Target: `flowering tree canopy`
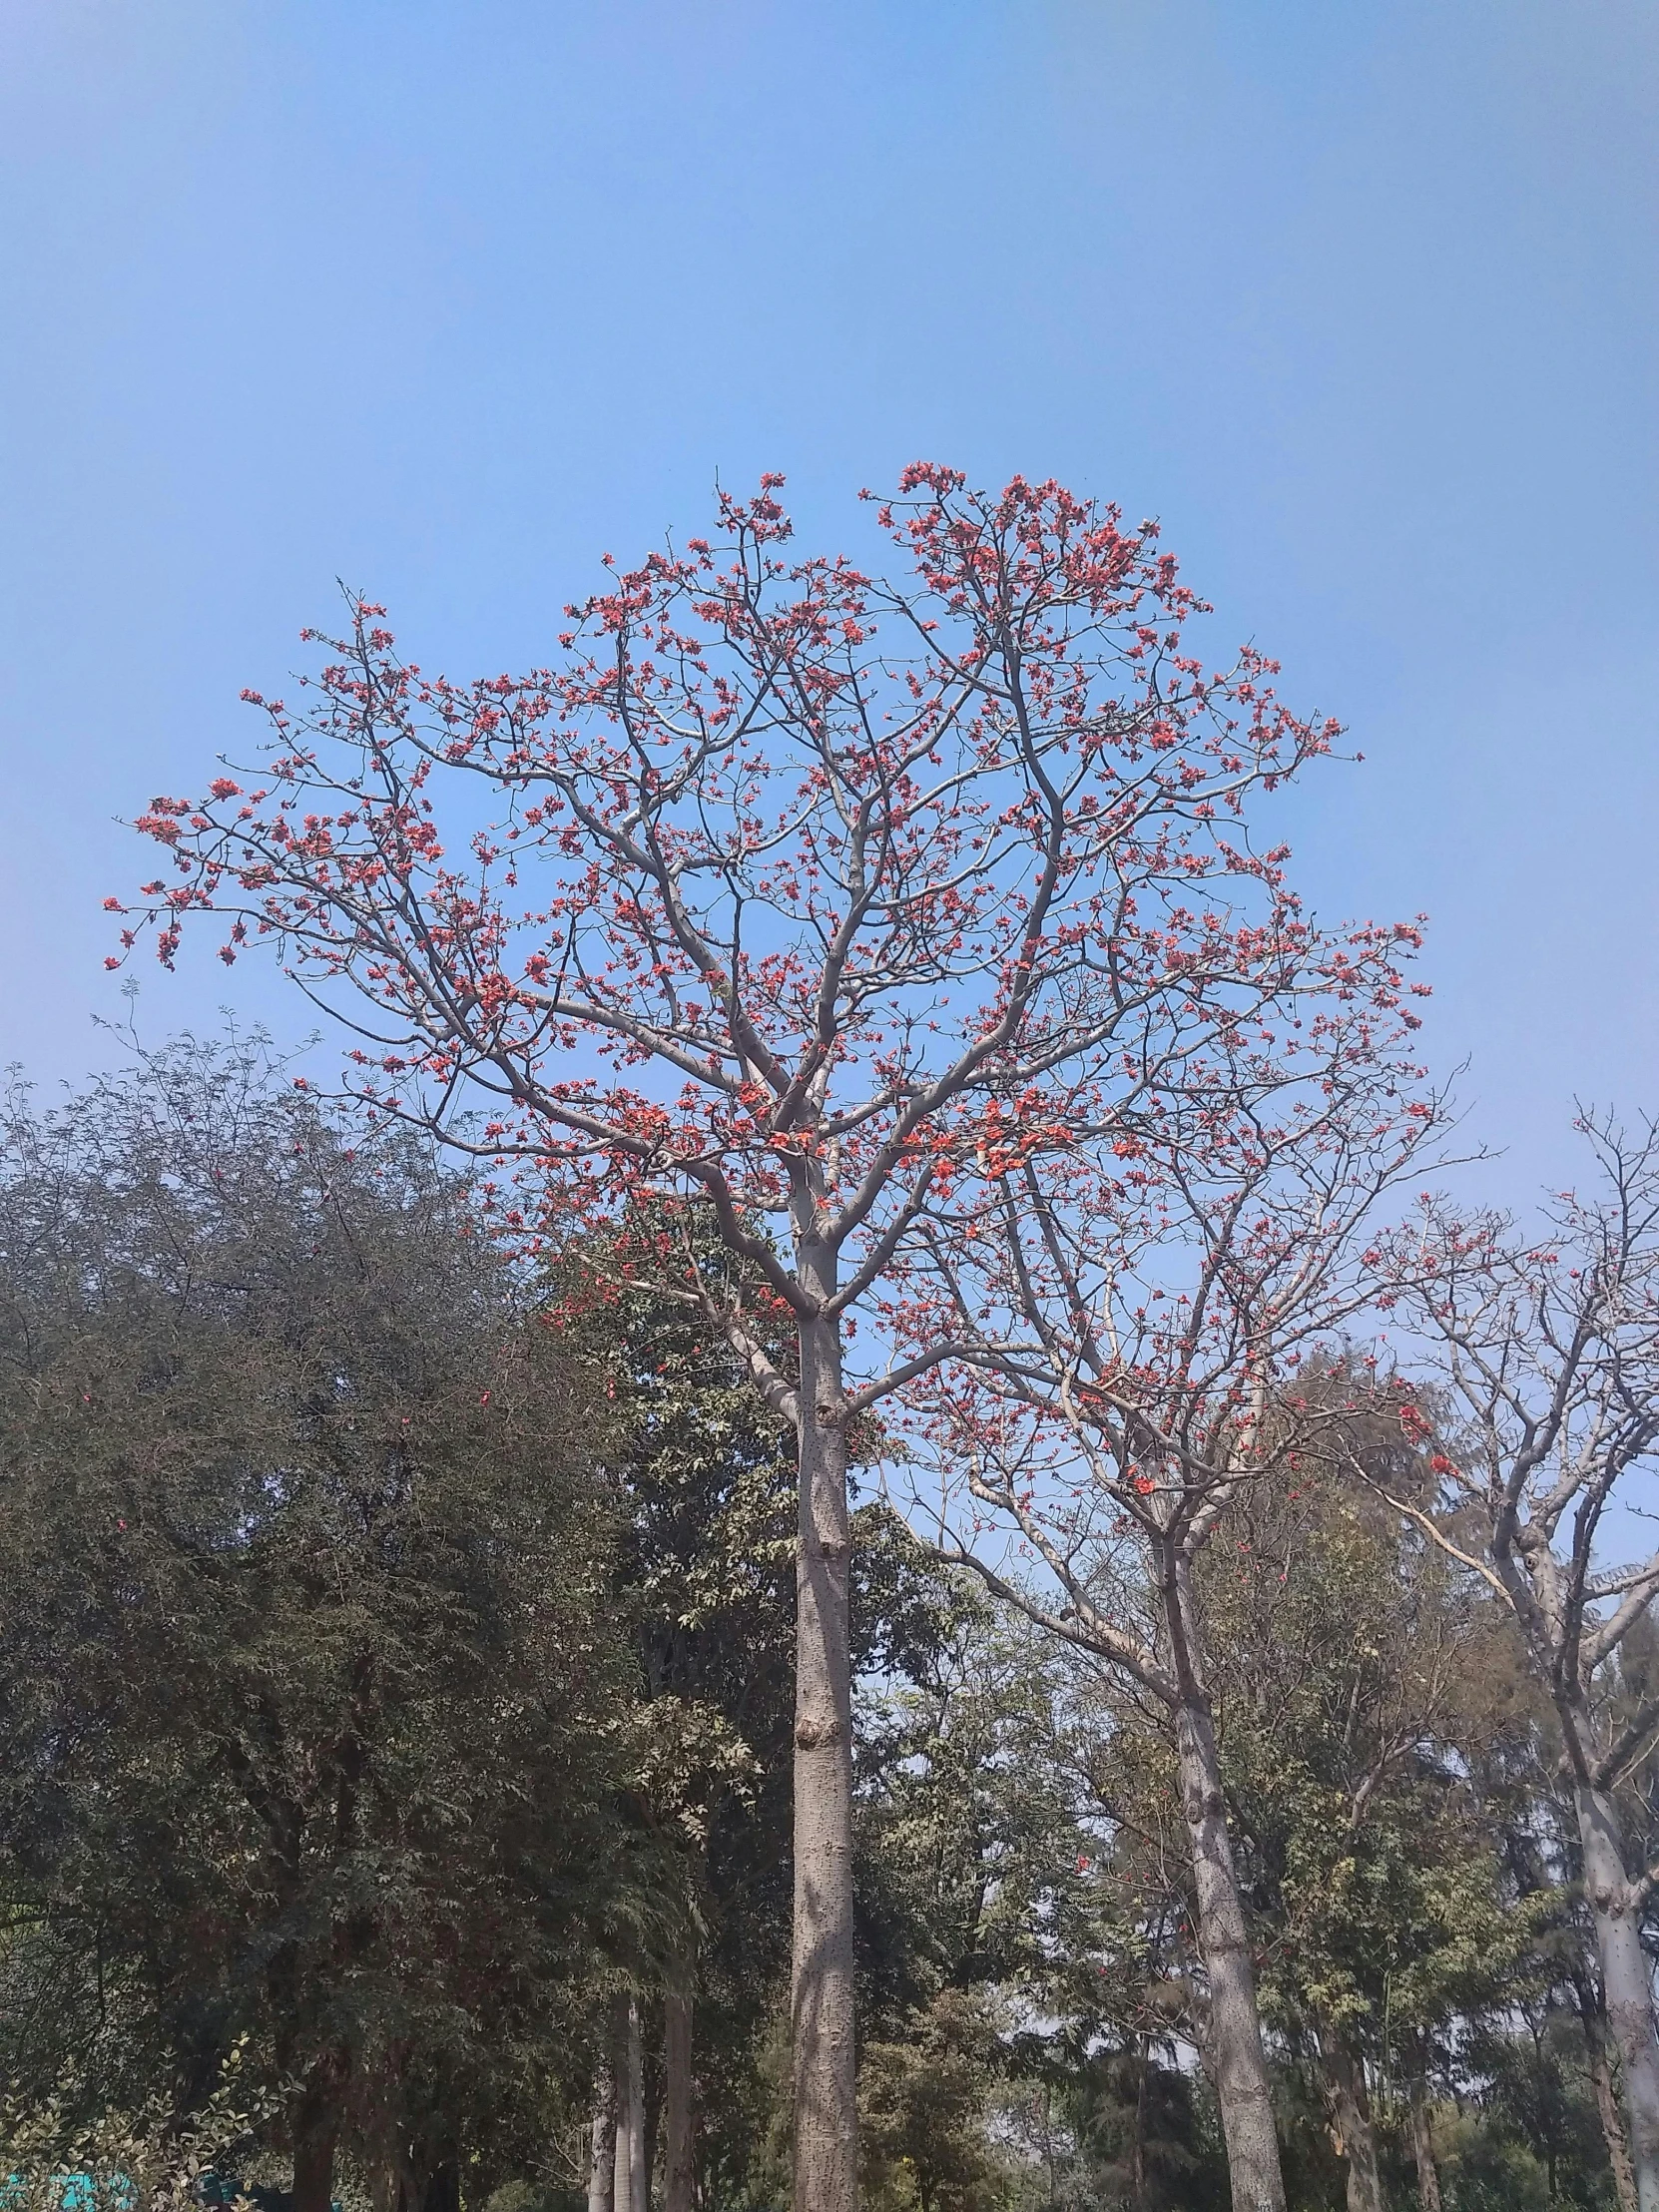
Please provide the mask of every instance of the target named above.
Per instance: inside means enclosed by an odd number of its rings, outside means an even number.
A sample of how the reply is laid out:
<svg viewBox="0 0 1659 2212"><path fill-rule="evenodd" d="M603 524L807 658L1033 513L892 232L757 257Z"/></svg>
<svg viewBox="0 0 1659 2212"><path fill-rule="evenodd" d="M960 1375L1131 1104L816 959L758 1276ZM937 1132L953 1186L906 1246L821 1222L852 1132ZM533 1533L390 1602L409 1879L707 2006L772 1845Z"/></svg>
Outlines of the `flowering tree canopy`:
<svg viewBox="0 0 1659 2212"><path fill-rule="evenodd" d="M617 1263L718 1318L771 1404L798 1426L802 1498L796 1749L796 2201L802 2212L841 2212L853 2199L849 1706L846 1649L846 1423L955 1357L955 1335L901 1346L882 1328L859 1376L842 1368L851 1311L970 1226L1007 1173L1142 1129L1242 1042L1261 1011L1309 995L1404 1017L1397 957L1414 929L1317 930L1286 880L1284 851L1251 835L1251 804L1333 745L1334 724L1297 718L1274 696L1274 665L1252 650L1213 674L1182 643L1195 602L1155 533L1047 482L976 494L955 470L915 464L874 516L899 556L896 582L837 558L794 558L775 476L751 500L720 499L718 536L654 555L570 612L556 665L458 686L399 659L378 608L360 602L295 709L261 699L273 740L258 770L227 772L200 801L158 799L140 824L173 857L127 922L128 946L148 927L168 963L195 913L224 917L224 958L261 939L358 1030L356 1086L381 1109L425 1120L502 1167L501 1218L533 1246L545 1197L612 1225L649 1195L660 1235L626 1240ZM712 1211L722 1234L718 1266L691 1221ZM486 1102L475 1125L451 1111L466 1096ZM794 1361L768 1353L793 1319Z"/></svg>
<svg viewBox="0 0 1659 2212"><path fill-rule="evenodd" d="M953 1359L914 1394L933 1449L922 1463L946 1479L930 1506L946 1544L998 1580L974 1539L1000 1522L1045 1569L1065 1615L1045 1614L1051 1626L1125 1668L1160 1695L1175 1694L1153 1630L1128 1630L1112 1610L1145 1594L1145 1542L1193 1557L1242 1487L1340 1451L1362 1399L1330 1383L1346 1333L1397 1294L1370 1219L1381 1198L1421 1167L1449 1121L1448 1103L1402 1049L1410 1040L1401 1015L1320 986L1317 975L1284 1006L1216 1038L1099 1129L1098 1140L1023 1158L987 1179L987 1195L924 1246L887 1308L891 1329L907 1342L950 1343Z"/></svg>
<svg viewBox="0 0 1659 2212"><path fill-rule="evenodd" d="M362 604L296 712L264 700L275 742L257 777L222 776L202 801L157 800L139 826L171 850L179 879L148 884L143 915L168 963L193 909L228 917L223 958L270 937L312 991L351 985L363 1088L386 1104L437 1116L468 1079L498 1102L475 1142L487 1155L525 1157L602 1202L664 1183L708 1194L731 1240L796 1312L814 1301L761 1223L788 1218L804 1180L843 1264L831 1305L852 1306L964 1171L1072 1138L1065 1108L1085 1078L1127 1104L1307 973L1369 993L1392 987L1392 930L1319 938L1283 878L1283 851L1251 849L1245 803L1330 747L1335 726L1299 721L1277 701L1260 655L1214 677L1180 649L1193 601L1149 524L1134 530L1050 484L970 497L953 471L914 466L879 513L913 570L900 587L875 582L840 560L784 561L789 530L771 478L755 501L721 500L722 542L654 556L571 614L559 667L457 687L397 659L376 608ZM498 820L471 825L454 789L468 775L497 791Z"/></svg>

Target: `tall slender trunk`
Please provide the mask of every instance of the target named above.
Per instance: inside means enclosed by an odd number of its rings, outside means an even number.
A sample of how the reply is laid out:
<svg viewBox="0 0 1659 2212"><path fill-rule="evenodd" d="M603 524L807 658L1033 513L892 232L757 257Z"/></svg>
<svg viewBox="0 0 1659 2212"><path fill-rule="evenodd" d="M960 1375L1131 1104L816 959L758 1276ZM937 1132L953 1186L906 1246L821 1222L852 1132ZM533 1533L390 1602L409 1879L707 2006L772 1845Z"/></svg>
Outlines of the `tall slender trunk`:
<svg viewBox="0 0 1659 2212"><path fill-rule="evenodd" d="M642 2187L645 2206L650 2205L655 2182L662 2115L663 2085L662 2067L655 2060L659 2054L652 2051L646 2028L646 2014L642 2005L641 2018L642 2052Z"/></svg>
<svg viewBox="0 0 1659 2212"><path fill-rule="evenodd" d="M1607 2021L1620 2056L1629 2118L1629 2148L1640 2212L1659 2212L1659 2041L1656 2037L1650 1973L1640 1935L1639 1917L1626 1867L1620 1823L1611 1795L1581 1780L1573 1788L1582 1851L1584 1884L1597 1936Z"/></svg>
<svg viewBox="0 0 1659 2212"><path fill-rule="evenodd" d="M839 1325L807 1319L800 1327L799 1519L794 1851L795 1855L793 1991L794 2212L854 2212L857 2185L851 1858L851 1725L848 1602L849 1532ZM799 1247L799 1276L811 1296L825 1298L834 1290L833 1255L808 1236Z"/></svg>
<svg viewBox="0 0 1659 2212"><path fill-rule="evenodd" d="M1131 2166L1131 2203L1135 2212L1146 2212L1148 2197L1147 2146L1150 2093L1149 2039L1143 2035L1139 2040Z"/></svg>
<svg viewBox="0 0 1659 2212"><path fill-rule="evenodd" d="M1210 1989L1210 2042L1235 2212L1285 2212L1286 2202L1254 1973L1229 1834L1212 1711L1199 1663L1190 1575L1185 1560L1168 1561L1163 1583L1166 1618L1181 1693L1175 1715L1179 1782L1195 1883L1199 1941Z"/></svg>
<svg viewBox="0 0 1659 2212"><path fill-rule="evenodd" d="M1602 2132L1609 2158L1621 2212L1640 2212L1629 2139L1619 2104L1601 1991L1592 1974L1578 1971L1573 1977Z"/></svg>
<svg viewBox="0 0 1659 2212"><path fill-rule="evenodd" d="M614 2212L635 2212L632 2147L633 2117L625 2073L619 2088L617 2121L613 2154L613 2198Z"/></svg>
<svg viewBox="0 0 1659 2212"><path fill-rule="evenodd" d="M629 2082L631 2113L630 2145L631 2195L634 2212L649 2212L651 2180L647 2143L647 2113L639 2003L636 1997L630 2008L629 2033Z"/></svg>
<svg viewBox="0 0 1659 2212"><path fill-rule="evenodd" d="M1347 2212L1384 2212L1375 2134L1363 2074L1353 2055L1336 2032L1322 2024L1320 2034L1321 2050L1341 2152L1347 2163Z"/></svg>
<svg viewBox="0 0 1659 2212"><path fill-rule="evenodd" d="M689 1988L667 1991L664 2000L664 2053L666 2148L664 2212L693 2212L694 2172L692 2053L693 2002Z"/></svg>
<svg viewBox="0 0 1659 2212"><path fill-rule="evenodd" d="M617 2047L617 2115L614 2151L613 2212L650 2212L643 2175L644 2153L643 2071L637 1999L631 1996L622 2000Z"/></svg>
<svg viewBox="0 0 1659 2212"><path fill-rule="evenodd" d="M1434 2154L1428 2093L1426 2050L1419 2047L1412 2054L1408 2104L1409 2132L1417 2179L1419 2212L1442 2212L1442 2200L1436 2159Z"/></svg>
<svg viewBox="0 0 1659 2212"><path fill-rule="evenodd" d="M590 2169L588 2192L588 2212L616 2212L616 2151L619 2110L619 2048L625 2036L624 2000L612 1999L607 2012L606 2031L594 2088Z"/></svg>

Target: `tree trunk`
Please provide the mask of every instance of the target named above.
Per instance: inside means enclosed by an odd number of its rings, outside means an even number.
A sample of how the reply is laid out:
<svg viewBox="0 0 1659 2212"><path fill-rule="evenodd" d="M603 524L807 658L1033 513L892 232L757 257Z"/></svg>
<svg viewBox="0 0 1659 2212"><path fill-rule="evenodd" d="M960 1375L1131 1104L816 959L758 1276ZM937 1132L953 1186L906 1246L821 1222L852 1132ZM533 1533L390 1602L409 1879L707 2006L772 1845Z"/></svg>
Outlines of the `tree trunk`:
<svg viewBox="0 0 1659 2212"><path fill-rule="evenodd" d="M292 2173L292 2212L329 2212L336 2147L340 2124L339 2093L343 2069L341 2061L330 2057L318 2060L309 2071L290 2111L293 2169Z"/></svg>
<svg viewBox="0 0 1659 2212"><path fill-rule="evenodd" d="M851 1731L848 1602L849 1531L838 1325L810 1320L801 1323L800 1469L794 1854L795 1858L793 1992L794 2212L854 2212L857 2184L851 1859ZM833 1258L808 1239L801 1254L801 1279L810 1293L823 1298L833 1289Z"/></svg>
<svg viewBox="0 0 1659 2212"><path fill-rule="evenodd" d="M643 2070L637 1998L626 1998L620 2057L618 2107L614 2162L614 2212L649 2212L648 2179L644 2172L644 2115Z"/></svg>
<svg viewBox="0 0 1659 2212"><path fill-rule="evenodd" d="M605 2038L595 2083L588 2202L589 2212L616 2212L616 2152L619 2106L619 2080L618 2051L622 2021L617 2000L613 1999L608 2009Z"/></svg>
<svg viewBox="0 0 1659 2212"><path fill-rule="evenodd" d="M636 1997L629 2006L629 2095L631 2110L630 2148L631 2195L634 2212L649 2212L651 2178L647 2153L647 2115L639 2001Z"/></svg>
<svg viewBox="0 0 1659 2212"><path fill-rule="evenodd" d="M1134 2126L1131 2165L1131 2203L1135 2212L1146 2212L1148 2199L1147 2144L1150 2092L1149 2039L1143 2035L1139 2040Z"/></svg>
<svg viewBox="0 0 1659 2212"><path fill-rule="evenodd" d="M1584 1884L1597 1936L1607 2019L1621 2061L1629 2119L1629 2146L1640 2212L1659 2212L1659 2042L1656 2038L1649 1967L1640 1937L1639 1912L1632 1897L1616 1809L1609 1795L1582 1781L1573 1790L1583 1857Z"/></svg>
<svg viewBox="0 0 1659 2212"><path fill-rule="evenodd" d="M646 2012L641 2006L642 2074L641 2186L645 2205L650 2206L655 2185L663 2095L662 2069L658 2061L661 2051L653 2050L646 2024Z"/></svg>
<svg viewBox="0 0 1659 2212"><path fill-rule="evenodd" d="M1443 2212L1438 2172L1433 2146L1425 2064L1419 2064L1413 2071L1409 2092L1409 2130L1416 2171L1420 2212Z"/></svg>
<svg viewBox="0 0 1659 2212"><path fill-rule="evenodd" d="M666 2147L664 2212L693 2212L694 2174L693 2141L692 2048L693 2001L690 1992L669 1990L664 1999L665 2020L664 2049Z"/></svg>
<svg viewBox="0 0 1659 2212"><path fill-rule="evenodd" d="M1588 1972L1573 1976L1600 2121L1621 2212L1640 2212L1629 2140L1620 2108L1606 2031L1605 2010L1600 1990Z"/></svg>
<svg viewBox="0 0 1659 2212"><path fill-rule="evenodd" d="M1235 2212L1283 2212L1286 2204L1254 1976L1228 1831L1214 1727L1207 1696L1195 1688L1177 1710L1177 1749L1183 1811L1188 1830L1198 1910L1198 1936L1210 1989L1210 2039Z"/></svg>
<svg viewBox="0 0 1659 2212"><path fill-rule="evenodd" d="M459 2161L450 2143L430 2159L422 2183L416 2212L460 2212Z"/></svg>
<svg viewBox="0 0 1659 2212"><path fill-rule="evenodd" d="M1339 2136L1339 2148L1347 2163L1347 2212L1384 2212L1376 2141L1363 2074L1338 2034L1321 2025L1320 2041L1332 2108Z"/></svg>

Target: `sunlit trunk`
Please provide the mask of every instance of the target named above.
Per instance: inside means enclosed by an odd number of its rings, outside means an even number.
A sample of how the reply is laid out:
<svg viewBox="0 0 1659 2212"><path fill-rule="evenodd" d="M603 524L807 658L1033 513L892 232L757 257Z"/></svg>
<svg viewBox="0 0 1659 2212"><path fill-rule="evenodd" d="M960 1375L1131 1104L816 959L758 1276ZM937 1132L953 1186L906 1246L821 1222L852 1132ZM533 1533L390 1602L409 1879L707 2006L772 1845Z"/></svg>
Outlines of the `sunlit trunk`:
<svg viewBox="0 0 1659 2212"><path fill-rule="evenodd" d="M1189 1571L1185 1560L1167 1560L1162 1580L1165 1609L1180 1695L1175 1714L1179 1785L1194 1877L1199 1942L1210 1990L1210 2046L1235 2212L1284 2212L1286 2202L1253 1966L1226 1819L1224 1794L1211 1707L1198 1662Z"/></svg>
<svg viewBox="0 0 1659 2212"><path fill-rule="evenodd" d="M649 2212L644 2163L644 2113L643 2074L638 2005L634 1997L626 2000L618 2073L617 2118L614 2151L614 2212Z"/></svg>
<svg viewBox="0 0 1659 2212"><path fill-rule="evenodd" d="M616 2212L616 2152L619 2106L619 2081L625 2062L625 2011L623 2000L613 1999L608 2009L605 2034L594 2090L588 2200L589 2212Z"/></svg>
<svg viewBox="0 0 1659 2212"><path fill-rule="evenodd" d="M1575 1977L1590 2073L1596 2096L1598 2114L1621 2212L1638 2212L1638 2196L1628 2134L1620 2107L1600 1991L1587 1974Z"/></svg>
<svg viewBox="0 0 1659 2212"><path fill-rule="evenodd" d="M857 2189L851 1854L851 1728L848 1602L849 1534L840 1348L837 1325L809 1319L802 1323L799 1438L800 1488L795 1756L795 1866L793 1978L794 2212L853 2212ZM809 1294L822 1298L833 1289L833 1256L808 1238L799 1253L801 1279Z"/></svg>
<svg viewBox="0 0 1659 2212"><path fill-rule="evenodd" d="M1629 2121L1629 2150L1639 2212L1659 2212L1659 2042L1656 2038L1649 1964L1641 1941L1639 1910L1633 1904L1617 1810L1610 1795L1584 1782L1575 1786L1574 1797L1582 1851L1584 1886L1595 1929L1601 1963L1607 2024L1620 2057Z"/></svg>

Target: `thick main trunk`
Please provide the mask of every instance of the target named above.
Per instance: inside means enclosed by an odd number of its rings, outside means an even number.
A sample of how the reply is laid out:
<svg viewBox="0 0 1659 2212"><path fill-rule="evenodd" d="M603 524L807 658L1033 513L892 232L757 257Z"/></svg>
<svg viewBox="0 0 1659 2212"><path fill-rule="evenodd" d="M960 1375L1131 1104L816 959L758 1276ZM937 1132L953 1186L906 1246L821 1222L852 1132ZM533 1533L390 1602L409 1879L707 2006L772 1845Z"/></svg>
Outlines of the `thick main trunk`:
<svg viewBox="0 0 1659 2212"><path fill-rule="evenodd" d="M1590 2071L1596 2097L1598 2114L1621 2212L1640 2212L1629 2140L1619 2103L1601 1993L1588 1973L1574 1976Z"/></svg>
<svg viewBox="0 0 1659 2212"><path fill-rule="evenodd" d="M693 2000L689 1991L670 1991L665 1996L664 2052L666 2151L664 2212L693 2212L694 2181L692 2067Z"/></svg>
<svg viewBox="0 0 1659 2212"><path fill-rule="evenodd" d="M414 2212L460 2212L459 2163L452 2146L431 2155L422 2178Z"/></svg>
<svg viewBox="0 0 1659 2212"><path fill-rule="evenodd" d="M1582 1853L1585 1890L1597 1936L1607 2022L1621 2062L1629 2120L1629 2150L1640 2212L1659 2212L1659 2041L1656 2037L1650 1973L1640 1935L1639 1912L1631 1893L1617 1811L1610 1796L1586 1782L1575 1786L1575 1803Z"/></svg>
<svg viewBox="0 0 1659 2212"><path fill-rule="evenodd" d="M801 1327L797 1683L794 1770L795 1852L793 1995L794 2212L854 2212L857 2173L851 1854L851 1732L848 1600L849 1535L840 1349L836 1325L807 1320ZM818 1296L832 1287L832 1263L810 1247L803 1255L802 1278Z"/></svg>
<svg viewBox="0 0 1659 2212"><path fill-rule="evenodd" d="M1210 1989L1210 2041L1216 2091L1222 2119L1235 2212L1283 2212L1286 2203L1253 1968L1228 1832L1218 1754L1208 1699L1198 1690L1183 1699L1176 1714L1179 1780L1195 1881L1199 1941Z"/></svg>
<svg viewBox="0 0 1659 2212"><path fill-rule="evenodd" d="M336 2147L340 2124L339 2098L344 2062L327 2057L317 2062L310 2070L290 2112L293 2169L291 2190L293 2212L329 2212Z"/></svg>
<svg viewBox="0 0 1659 2212"><path fill-rule="evenodd" d="M1321 2027L1321 2048L1340 2151L1347 2163L1347 2212L1384 2212L1375 2134L1363 2075L1352 2054L1334 2030Z"/></svg>

